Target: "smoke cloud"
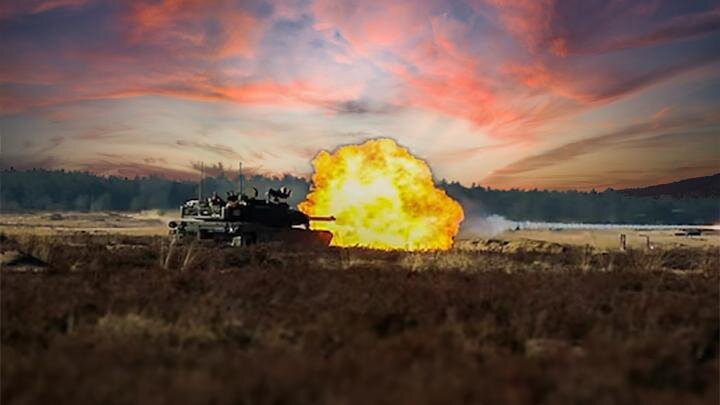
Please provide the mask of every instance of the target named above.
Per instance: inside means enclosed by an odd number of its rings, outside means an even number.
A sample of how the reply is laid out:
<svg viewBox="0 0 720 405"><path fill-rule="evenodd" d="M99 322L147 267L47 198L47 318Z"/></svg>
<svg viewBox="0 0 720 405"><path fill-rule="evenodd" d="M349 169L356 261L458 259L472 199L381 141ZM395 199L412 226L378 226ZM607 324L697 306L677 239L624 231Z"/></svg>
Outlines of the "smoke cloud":
<svg viewBox="0 0 720 405"><path fill-rule="evenodd" d="M516 222L511 221L500 215L489 215L487 216L478 216L468 217L462 222L460 230L460 237L468 238L477 237L490 238L509 230L514 229L518 226Z"/></svg>

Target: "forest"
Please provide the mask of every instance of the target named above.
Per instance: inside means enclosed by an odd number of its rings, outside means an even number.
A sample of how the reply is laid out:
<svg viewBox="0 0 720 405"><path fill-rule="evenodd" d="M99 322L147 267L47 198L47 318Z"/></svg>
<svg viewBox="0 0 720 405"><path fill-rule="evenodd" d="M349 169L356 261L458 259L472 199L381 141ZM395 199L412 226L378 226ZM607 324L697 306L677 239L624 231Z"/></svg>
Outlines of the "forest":
<svg viewBox="0 0 720 405"><path fill-rule="evenodd" d="M611 189L600 191L500 190L474 185L468 187L459 183L439 180L437 185L462 204L467 217L498 215L516 221L573 222L630 224L712 224L720 220L720 198L662 198L629 196ZM7 169L0 172L0 209L4 212L31 211L108 211L136 211L150 209L175 209L185 200L196 197L198 193L198 182L174 180L151 176L131 178L98 176L90 173L59 170L19 170ZM310 188L309 182L304 178L287 175L280 177L267 177L259 175L247 175L242 178L246 194L253 195L258 189L258 197L263 197L269 188L287 187L294 191L288 202L293 206L302 201ZM221 172L215 176L205 178L202 184L203 195L207 196L214 192L224 196L227 191L239 189L240 177L227 175Z"/></svg>

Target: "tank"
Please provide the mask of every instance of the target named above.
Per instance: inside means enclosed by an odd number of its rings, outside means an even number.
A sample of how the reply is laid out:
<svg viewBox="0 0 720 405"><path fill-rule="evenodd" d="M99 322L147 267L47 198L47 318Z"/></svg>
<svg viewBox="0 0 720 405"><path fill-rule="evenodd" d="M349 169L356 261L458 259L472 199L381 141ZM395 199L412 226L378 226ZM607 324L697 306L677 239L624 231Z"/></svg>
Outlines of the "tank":
<svg viewBox="0 0 720 405"><path fill-rule="evenodd" d="M327 231L310 230L310 221L333 221L334 217L311 217L290 207L285 200L290 196L290 191L284 188L278 189L269 189L265 199L257 198L257 189L254 198L229 191L225 201L215 193L207 199L190 199L180 206L180 220L169 222L170 234L173 238L181 240L187 239L228 241L232 246L245 246L259 243L280 241L285 243L328 246L332 239L332 233Z"/></svg>

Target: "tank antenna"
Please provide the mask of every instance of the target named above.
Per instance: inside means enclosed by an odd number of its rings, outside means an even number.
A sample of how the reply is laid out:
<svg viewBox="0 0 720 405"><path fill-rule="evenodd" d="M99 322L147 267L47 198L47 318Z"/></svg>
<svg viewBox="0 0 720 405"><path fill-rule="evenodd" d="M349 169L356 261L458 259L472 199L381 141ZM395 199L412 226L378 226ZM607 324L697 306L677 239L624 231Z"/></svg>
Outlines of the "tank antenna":
<svg viewBox="0 0 720 405"><path fill-rule="evenodd" d="M240 193L241 198L244 194L244 177L242 171L242 163L240 160L239 165L239 173Z"/></svg>
<svg viewBox="0 0 720 405"><path fill-rule="evenodd" d="M204 162L200 162L200 179L198 189L198 202L199 204L202 200L202 185L204 177Z"/></svg>

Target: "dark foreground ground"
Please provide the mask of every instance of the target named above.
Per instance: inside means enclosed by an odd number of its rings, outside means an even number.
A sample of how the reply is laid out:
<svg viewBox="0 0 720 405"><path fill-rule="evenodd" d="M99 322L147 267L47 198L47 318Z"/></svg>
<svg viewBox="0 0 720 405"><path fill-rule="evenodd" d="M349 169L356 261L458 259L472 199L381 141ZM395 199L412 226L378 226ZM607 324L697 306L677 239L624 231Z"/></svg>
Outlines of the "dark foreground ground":
<svg viewBox="0 0 720 405"><path fill-rule="evenodd" d="M2 403L168 403L317 404L424 403L669 404L718 403L719 263L717 248L599 253L580 248L521 250L510 253L469 251L417 254L355 250L282 250L279 245L237 250L208 246L172 247L152 237L27 237L3 239L4 257L19 251L32 256L4 262L2 273Z"/></svg>

